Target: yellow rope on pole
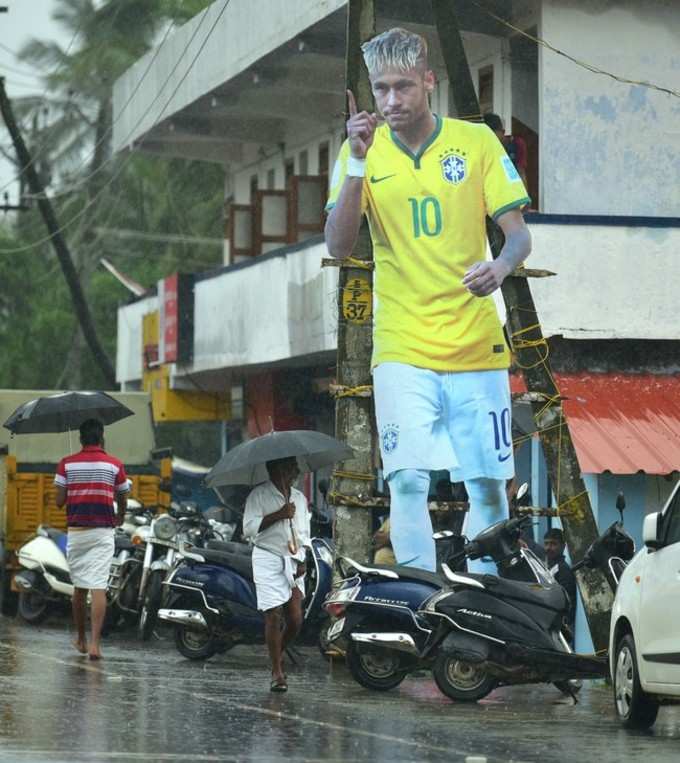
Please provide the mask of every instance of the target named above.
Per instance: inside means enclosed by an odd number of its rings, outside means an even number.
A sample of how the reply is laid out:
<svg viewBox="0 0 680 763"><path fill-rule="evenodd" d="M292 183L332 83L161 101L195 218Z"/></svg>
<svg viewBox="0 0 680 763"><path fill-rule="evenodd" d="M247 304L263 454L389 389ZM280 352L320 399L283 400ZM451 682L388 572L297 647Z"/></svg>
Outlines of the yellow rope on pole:
<svg viewBox="0 0 680 763"><path fill-rule="evenodd" d="M355 397L371 397L373 390L373 385L360 385L353 387L349 387L342 385L337 385L333 384L329 386L329 392L334 398Z"/></svg>
<svg viewBox="0 0 680 763"><path fill-rule="evenodd" d="M338 470L333 472L331 476L334 477L368 481L374 481L376 478L374 474L368 474L356 472L348 471L340 471Z"/></svg>
<svg viewBox="0 0 680 763"><path fill-rule="evenodd" d="M517 360L517 365L524 370L528 370L545 363L549 356L549 347L546 340L543 336L539 339L531 340L519 338L522 335L534 330L539 329L541 324L537 323L519 330L510 335L513 351L541 347L545 347L545 354L539 358L536 362L531 365L523 365Z"/></svg>
<svg viewBox="0 0 680 763"><path fill-rule="evenodd" d="M563 508L581 498L582 496L587 495L587 490L585 490L580 493L568 499L561 504L558 505L557 510L557 516L567 516L573 513L572 511L566 510L566 512Z"/></svg>
<svg viewBox="0 0 680 763"><path fill-rule="evenodd" d="M361 260L351 257L347 257L343 259L333 258L322 258L322 267L354 268L370 271L374 270L374 262Z"/></svg>

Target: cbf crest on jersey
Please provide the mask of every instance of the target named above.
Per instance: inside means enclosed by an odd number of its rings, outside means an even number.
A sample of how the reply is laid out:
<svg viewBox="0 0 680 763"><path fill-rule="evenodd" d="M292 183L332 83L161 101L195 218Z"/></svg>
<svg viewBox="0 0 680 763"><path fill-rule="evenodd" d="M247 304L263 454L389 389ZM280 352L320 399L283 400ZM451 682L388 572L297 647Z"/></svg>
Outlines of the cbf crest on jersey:
<svg viewBox="0 0 680 763"><path fill-rule="evenodd" d="M457 153L454 149L444 154L440 155L440 164L444 180L454 185L458 185L464 181L467 175L467 165L464 152Z"/></svg>
<svg viewBox="0 0 680 763"><path fill-rule="evenodd" d="M399 426L395 424L387 424L382 429L381 435L383 451L386 454L392 453L397 448L399 441Z"/></svg>

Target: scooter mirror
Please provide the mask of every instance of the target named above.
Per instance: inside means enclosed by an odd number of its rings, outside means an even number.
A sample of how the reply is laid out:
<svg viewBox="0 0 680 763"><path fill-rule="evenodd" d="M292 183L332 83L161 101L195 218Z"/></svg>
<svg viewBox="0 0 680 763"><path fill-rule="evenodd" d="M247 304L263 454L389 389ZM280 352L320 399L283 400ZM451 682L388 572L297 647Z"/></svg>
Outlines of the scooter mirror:
<svg viewBox="0 0 680 763"><path fill-rule="evenodd" d="M528 490L528 482L523 482L517 491L515 498L515 502L517 503L527 494Z"/></svg>
<svg viewBox="0 0 680 763"><path fill-rule="evenodd" d="M624 493L620 490L617 495L616 504L616 508L620 515L622 525L623 523L623 514L626 504Z"/></svg>

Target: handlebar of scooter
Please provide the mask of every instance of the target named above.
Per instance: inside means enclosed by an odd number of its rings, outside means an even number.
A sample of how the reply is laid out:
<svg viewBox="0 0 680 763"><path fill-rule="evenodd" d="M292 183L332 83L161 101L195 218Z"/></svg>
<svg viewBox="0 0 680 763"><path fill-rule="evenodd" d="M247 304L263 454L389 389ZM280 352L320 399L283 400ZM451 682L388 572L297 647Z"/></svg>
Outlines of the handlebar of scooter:
<svg viewBox="0 0 680 763"><path fill-rule="evenodd" d="M522 529L523 526L532 523L532 516L528 514L523 516L510 519L506 525L506 530L509 532L515 532Z"/></svg>
<svg viewBox="0 0 680 763"><path fill-rule="evenodd" d="M464 555L471 559L479 558L490 553L489 544L489 532L498 534L498 541L494 544L503 558L513 551L508 542L512 543L518 539L522 528L525 525L531 523L532 518L529 514L525 516L507 520L500 522L486 530L474 539L466 544L463 551Z"/></svg>

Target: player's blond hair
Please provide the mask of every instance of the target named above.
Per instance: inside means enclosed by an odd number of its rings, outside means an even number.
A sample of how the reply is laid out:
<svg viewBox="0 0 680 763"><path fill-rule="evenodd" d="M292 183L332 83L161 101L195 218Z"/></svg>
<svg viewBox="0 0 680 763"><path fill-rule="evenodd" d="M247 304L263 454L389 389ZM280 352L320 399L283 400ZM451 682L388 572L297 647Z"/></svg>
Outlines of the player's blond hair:
<svg viewBox="0 0 680 763"><path fill-rule="evenodd" d="M374 37L365 43L361 47L369 75L375 75L389 70L406 71L420 67L427 69L427 60L428 52L426 38L402 28L393 28Z"/></svg>

